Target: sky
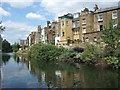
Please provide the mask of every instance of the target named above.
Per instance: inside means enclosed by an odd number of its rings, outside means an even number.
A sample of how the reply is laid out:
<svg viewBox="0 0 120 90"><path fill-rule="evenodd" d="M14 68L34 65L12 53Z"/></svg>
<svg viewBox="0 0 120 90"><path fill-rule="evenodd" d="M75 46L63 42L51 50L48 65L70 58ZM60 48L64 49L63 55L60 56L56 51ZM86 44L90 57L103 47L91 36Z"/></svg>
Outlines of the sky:
<svg viewBox="0 0 120 90"><path fill-rule="evenodd" d="M90 10L94 10L93 9L96 3L99 7L100 8L105 8L114 6L118 6L118 3L120 0L84 0L66 0L68 1L62 0L0 0L0 22L1 20L6 28L4 32L2 32L2 36L5 40L6 39L12 44L16 42L19 42L20 39L26 39L29 34L33 31L37 31L37 26L40 25L41 25L43 29L46 25L46 21L52 21L57 20L58 16L65 15L63 14L70 13L74 13L79 12L85 8L86 7L90 9Z"/></svg>

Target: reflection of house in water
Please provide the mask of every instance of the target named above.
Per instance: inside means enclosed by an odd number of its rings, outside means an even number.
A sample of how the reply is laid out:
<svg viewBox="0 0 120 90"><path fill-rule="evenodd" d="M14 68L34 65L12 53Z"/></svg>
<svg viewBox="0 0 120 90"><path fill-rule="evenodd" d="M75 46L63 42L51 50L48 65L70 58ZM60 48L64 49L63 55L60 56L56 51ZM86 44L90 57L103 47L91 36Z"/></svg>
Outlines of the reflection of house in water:
<svg viewBox="0 0 120 90"><path fill-rule="evenodd" d="M57 80L56 80L56 84L58 88L73 88L74 87L74 88L80 88L83 82L84 82L84 78L83 75L77 72L66 72L65 70L64 72L61 72L61 74L59 73L56 74L57 77L59 76L59 78L57 78ZM60 76L59 75L60 75Z"/></svg>
<svg viewBox="0 0 120 90"><path fill-rule="evenodd" d="M73 72L63 71L57 71L55 72L56 78L56 87L61 88L67 88L80 87L81 77L80 73L75 72L77 73Z"/></svg>
<svg viewBox="0 0 120 90"><path fill-rule="evenodd" d="M61 71L55 71L55 75L61 78Z"/></svg>
<svg viewBox="0 0 120 90"><path fill-rule="evenodd" d="M2 86L3 74L2 67L0 65L0 90L1 90Z"/></svg>
<svg viewBox="0 0 120 90"><path fill-rule="evenodd" d="M31 70L31 62L29 60L28 64L28 68L30 72Z"/></svg>
<svg viewBox="0 0 120 90"><path fill-rule="evenodd" d="M2 38L0 33L0 78L1 76L0 81L0 90L1 88L1 84L2 76L1 78L2 74L2 53L1 55L2 51Z"/></svg>
<svg viewBox="0 0 120 90"><path fill-rule="evenodd" d="M45 72L41 72L41 88L47 88L48 87L46 82L45 79Z"/></svg>
<svg viewBox="0 0 120 90"><path fill-rule="evenodd" d="M57 78L56 79L56 87L58 87L58 88L62 86L61 83L62 85L61 81L62 75L61 71L55 71L55 74Z"/></svg>
<svg viewBox="0 0 120 90"><path fill-rule="evenodd" d="M39 83L42 89L43 88L47 88L47 87L49 88L53 87L60 88L71 88L76 87L80 88L82 84L83 87L84 79L83 81L84 77L82 76L85 76L79 73L80 72L76 72L62 71L58 70L54 71L44 71L43 73L43 70L42 72L40 68L36 68L32 66L31 65L32 74L33 72L36 76L37 75Z"/></svg>

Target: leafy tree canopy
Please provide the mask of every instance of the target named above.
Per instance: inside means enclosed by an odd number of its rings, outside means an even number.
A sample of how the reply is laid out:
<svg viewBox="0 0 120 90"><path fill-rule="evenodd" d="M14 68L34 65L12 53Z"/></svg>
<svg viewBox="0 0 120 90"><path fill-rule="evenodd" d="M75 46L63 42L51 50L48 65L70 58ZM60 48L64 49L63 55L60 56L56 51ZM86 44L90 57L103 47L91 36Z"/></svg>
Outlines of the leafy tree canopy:
<svg viewBox="0 0 120 90"><path fill-rule="evenodd" d="M104 27L106 28L102 31L102 39L106 44L106 49L109 49L105 51L110 51L110 52L106 54L110 55L108 54L113 55L117 49L119 49L120 45L120 41L119 43L120 37L120 31L117 24L117 26L115 26L115 24L116 23L112 22L112 20L111 20L108 27Z"/></svg>
<svg viewBox="0 0 120 90"><path fill-rule="evenodd" d="M3 52L7 53L12 52L12 47L9 42L5 39L2 41L2 52Z"/></svg>
<svg viewBox="0 0 120 90"><path fill-rule="evenodd" d="M20 46L19 44L15 42L12 46L13 51L16 52L19 50Z"/></svg>

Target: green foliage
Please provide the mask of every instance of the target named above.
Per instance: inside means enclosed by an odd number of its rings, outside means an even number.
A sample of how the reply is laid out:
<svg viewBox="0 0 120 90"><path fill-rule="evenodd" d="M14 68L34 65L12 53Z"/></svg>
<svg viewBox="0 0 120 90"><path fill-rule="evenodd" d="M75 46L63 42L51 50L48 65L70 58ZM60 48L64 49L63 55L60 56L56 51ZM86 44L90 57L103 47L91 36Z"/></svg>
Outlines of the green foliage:
<svg viewBox="0 0 120 90"><path fill-rule="evenodd" d="M118 28L119 27L113 27L114 23L111 21L110 20L109 27L105 27L105 28L102 32L102 36L101 37L102 39L106 45L104 51L104 59L106 60L107 64L112 65L114 66L112 67L116 67L120 66L120 62L119 64L120 60L120 41L119 43L120 37L120 32Z"/></svg>
<svg viewBox="0 0 120 90"><path fill-rule="evenodd" d="M118 48L120 45L119 38L120 40L120 30L119 32L118 27L113 27L114 23L111 21L110 20L109 27L105 27L105 28L102 32L102 36L101 36L103 41L106 43L105 51L109 51L105 54L109 55L107 56L111 55L115 54L115 52Z"/></svg>
<svg viewBox="0 0 120 90"><path fill-rule="evenodd" d="M120 60L120 46L119 48L115 50L115 56ZM120 62L120 61L119 61L119 62Z"/></svg>
<svg viewBox="0 0 120 90"><path fill-rule="evenodd" d="M2 45L2 52L3 52L7 53L12 52L12 47L8 41L7 40L3 40Z"/></svg>
<svg viewBox="0 0 120 90"><path fill-rule="evenodd" d="M64 61L68 60L69 57L69 61L70 60L72 60L70 58L74 58L75 54L76 55L74 51L70 49L71 50L66 49L62 47L57 47L53 45L47 45L41 44L37 44L33 46L30 51L30 55L31 59L32 59L38 62L39 63L43 63L47 62L51 63L52 62L53 63L55 61Z"/></svg>
<svg viewBox="0 0 120 90"><path fill-rule="evenodd" d="M12 46L13 51L16 52L19 50L20 46L19 44L15 42Z"/></svg>
<svg viewBox="0 0 120 90"><path fill-rule="evenodd" d="M55 45L55 40L53 40L51 41L50 42L51 45Z"/></svg>
<svg viewBox="0 0 120 90"><path fill-rule="evenodd" d="M62 55L64 56L62 57L67 57L74 58L76 55L75 51L71 49L70 50L66 49L65 49Z"/></svg>
<svg viewBox="0 0 120 90"><path fill-rule="evenodd" d="M60 47L59 48L55 46L51 45L35 44L37 45L35 45L31 48L30 53L31 58L32 58L38 61L44 61L42 62L46 61L44 62L54 61L60 58L58 57L64 52L64 48Z"/></svg>
<svg viewBox="0 0 120 90"><path fill-rule="evenodd" d="M118 68L119 64L119 61L117 57L111 56L109 56L105 58L106 61L108 65L112 65L113 67Z"/></svg>
<svg viewBox="0 0 120 90"><path fill-rule="evenodd" d="M97 61L95 60L99 60L97 59L102 58L102 49L99 48L99 47L92 44L86 44L86 47L84 51L81 55L80 59L84 62L88 63L92 62L93 63Z"/></svg>

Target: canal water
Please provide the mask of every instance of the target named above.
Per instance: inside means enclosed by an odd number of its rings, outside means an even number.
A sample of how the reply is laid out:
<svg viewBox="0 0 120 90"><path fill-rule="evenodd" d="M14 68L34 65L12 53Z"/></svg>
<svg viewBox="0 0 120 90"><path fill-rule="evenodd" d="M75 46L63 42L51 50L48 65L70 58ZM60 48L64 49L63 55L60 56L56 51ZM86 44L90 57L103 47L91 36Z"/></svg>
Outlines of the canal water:
<svg viewBox="0 0 120 90"><path fill-rule="evenodd" d="M76 68L74 65L66 64L59 64L61 65L55 64L56 65L45 63L47 64L40 63L42 64L37 65L25 58L20 56L16 56L12 54L6 54L2 55L2 68L1 72L2 88L117 88L120 86L119 81L119 75L118 71L109 70L105 69L100 69L80 64L80 69Z"/></svg>

